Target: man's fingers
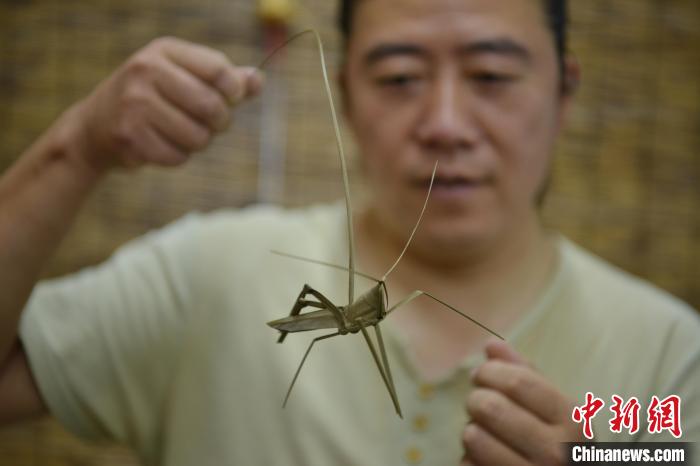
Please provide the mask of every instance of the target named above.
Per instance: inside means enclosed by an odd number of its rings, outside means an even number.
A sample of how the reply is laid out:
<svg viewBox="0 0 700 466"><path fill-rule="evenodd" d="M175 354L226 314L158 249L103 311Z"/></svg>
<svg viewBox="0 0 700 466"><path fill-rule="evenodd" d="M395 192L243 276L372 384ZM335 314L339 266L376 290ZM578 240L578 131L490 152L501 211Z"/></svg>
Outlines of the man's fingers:
<svg viewBox="0 0 700 466"><path fill-rule="evenodd" d="M199 123L191 118L177 107L170 104L159 96L155 96L151 105L151 114L149 118L153 125L158 131L165 138L186 152L191 152L205 148L211 139L212 131L207 127Z"/></svg>
<svg viewBox="0 0 700 466"><path fill-rule="evenodd" d="M501 466L503 465L524 466L528 465L527 461L488 432L476 424L470 423L466 427L463 433L463 444L465 453L462 464L467 464L477 466Z"/></svg>
<svg viewBox="0 0 700 466"><path fill-rule="evenodd" d="M156 129L145 127L140 137L141 143L138 149L140 158L164 166L174 166L182 164L188 160L188 154L171 142Z"/></svg>
<svg viewBox="0 0 700 466"><path fill-rule="evenodd" d="M551 442L551 434L548 430L548 425L542 423L539 419L516 404L499 392L487 389L475 388L467 400L467 410L472 421L526 458L535 458L539 456L544 446Z"/></svg>
<svg viewBox="0 0 700 466"><path fill-rule="evenodd" d="M487 342L486 349L487 361L474 371L473 380L475 384L495 389L503 393L517 403L538 416L546 422L557 423L569 418L571 403L543 376L521 355L511 346L506 342L494 339Z"/></svg>
<svg viewBox="0 0 700 466"><path fill-rule="evenodd" d="M263 73L259 69L252 67L243 67L242 70L246 77L246 97L253 97L258 95L261 91L264 84L265 78Z"/></svg>
<svg viewBox="0 0 700 466"><path fill-rule="evenodd" d="M259 90L261 82L260 76L256 76L257 72L251 68L235 67L223 53L211 49L207 47L172 38L160 39L160 45L169 59L215 88L231 103L235 103Z"/></svg>
<svg viewBox="0 0 700 466"><path fill-rule="evenodd" d="M473 423L523 458L535 464L560 464L566 459L561 443L569 438L567 427L572 423L568 416L570 407L567 398L552 384L530 366L522 356L505 342L491 341L486 346L487 361L473 371L472 377L475 387L467 399L467 410Z"/></svg>
<svg viewBox="0 0 700 466"><path fill-rule="evenodd" d="M568 402L555 387L550 384L543 376L528 367L498 360L488 360L476 369L473 374L473 382L476 386L489 388L502 393L520 406L536 415L545 422L552 423L558 423L567 418L571 407Z"/></svg>
<svg viewBox="0 0 700 466"><path fill-rule="evenodd" d="M167 100L191 116L215 131L221 131L226 128L230 120L230 112L225 99L220 93L190 73L167 60L163 60L162 68L156 80L156 86L160 94Z"/></svg>
<svg viewBox="0 0 700 466"><path fill-rule="evenodd" d="M522 357L511 345L504 341L496 339L491 339L486 343L485 352L488 359L498 359L516 364L530 366L529 362Z"/></svg>

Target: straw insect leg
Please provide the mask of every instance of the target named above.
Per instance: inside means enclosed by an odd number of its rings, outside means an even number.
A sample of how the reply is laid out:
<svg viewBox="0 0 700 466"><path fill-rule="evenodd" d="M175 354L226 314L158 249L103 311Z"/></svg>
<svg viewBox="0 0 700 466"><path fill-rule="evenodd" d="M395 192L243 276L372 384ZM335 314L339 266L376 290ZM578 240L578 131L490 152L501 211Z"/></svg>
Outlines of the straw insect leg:
<svg viewBox="0 0 700 466"><path fill-rule="evenodd" d="M320 265L340 270L349 271L349 269L345 266L340 265L318 260L304 257L296 255L275 250L271 250L270 252L276 255L293 259L301 261ZM377 282L381 281L379 279L359 271L355 270L354 273L356 275Z"/></svg>
<svg viewBox="0 0 700 466"><path fill-rule="evenodd" d="M307 299L303 299L299 301L305 306L303 307L312 307L321 309L325 309L327 307L326 306L319 302L306 300Z"/></svg>
<svg viewBox="0 0 700 466"><path fill-rule="evenodd" d="M382 364L375 348L365 328L361 327L360 329L365 339L383 380L388 390L396 411L400 418L403 418L401 410L397 396L393 388L393 384L390 384Z"/></svg>
<svg viewBox="0 0 700 466"><path fill-rule="evenodd" d="M335 318L338 326L339 331L343 334L347 333L345 322L345 319L341 310L327 298L322 294L316 290L309 287L308 292L310 294L317 298L323 305L323 307L331 312Z"/></svg>
<svg viewBox="0 0 700 466"><path fill-rule="evenodd" d="M308 285L305 284L292 309L289 316L295 316L300 314L301 310L307 307L312 307L326 309L330 311L334 317L341 333L345 331L345 320L341 311L341 310L320 293ZM281 330L281 334L277 342L282 343L289 332ZM321 302L310 301L304 298L309 294L310 294L318 299Z"/></svg>
<svg viewBox="0 0 700 466"><path fill-rule="evenodd" d="M391 391L394 393L394 397L398 399L397 394L390 367L386 353L382 335L379 324L377 322L374 326L376 336L384 367L386 371L387 378L391 387Z"/></svg>
<svg viewBox="0 0 700 466"><path fill-rule="evenodd" d="M450 305L436 297L424 291L419 290L415 290L387 310L387 314L388 314L399 307L409 302L422 295L424 295L444 306L463 317L469 320L486 331L502 340L506 340L502 336L487 327L475 319L467 315Z"/></svg>
<svg viewBox="0 0 700 466"><path fill-rule="evenodd" d="M334 332L326 335L314 338L309 345L297 369L289 387L284 400L283 404L283 408L286 407L287 402L289 398L294 385L305 362L314 344L318 341L322 340L339 335L341 332Z"/></svg>
<svg viewBox="0 0 700 466"><path fill-rule="evenodd" d="M290 316L294 316L299 314L303 308L307 305L304 299L311 289L311 287L305 284L296 300L294 305L290 313ZM283 343L288 333L289 332L284 331L280 331L280 335L276 343Z"/></svg>
<svg viewBox="0 0 700 466"><path fill-rule="evenodd" d="M408 303L423 294L423 292L418 290L415 290L395 304L389 308L386 312L387 315L396 309Z"/></svg>
<svg viewBox="0 0 700 466"><path fill-rule="evenodd" d="M300 32L294 35L270 53L260 64L259 68L263 68L276 53L292 41L303 35L308 33L312 34L315 38L319 54L320 64L324 86L329 106L341 168L346 206L346 211L348 235L348 267L349 271L348 280L348 303L354 303L354 236L352 218L352 208L351 204L347 171L347 167L342 140L341 133L329 80L326 64L322 40L318 32L313 29L309 29Z"/></svg>

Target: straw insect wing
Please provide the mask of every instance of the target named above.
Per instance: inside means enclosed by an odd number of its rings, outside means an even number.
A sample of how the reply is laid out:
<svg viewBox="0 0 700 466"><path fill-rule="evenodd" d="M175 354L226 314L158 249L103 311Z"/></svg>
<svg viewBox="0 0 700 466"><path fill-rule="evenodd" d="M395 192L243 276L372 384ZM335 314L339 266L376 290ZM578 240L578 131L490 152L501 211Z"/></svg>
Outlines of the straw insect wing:
<svg viewBox="0 0 700 466"><path fill-rule="evenodd" d="M314 338L309 345L296 371L285 396L283 404L285 407L302 368L315 342L342 335L361 333L367 345L384 383L388 391L397 414L402 417L400 405L394 384L379 324L390 313L420 296L425 296L435 301L501 339L501 336L452 306L425 291L415 290L388 309L388 293L385 282L387 278L399 263L409 246L426 210L437 167L437 162L434 167L428 192L418 219L399 257L383 276L379 279L367 275L355 270L354 257L354 241L352 221L352 212L346 163L340 131L326 69L322 43L319 34L314 30L306 30L291 37L282 47L304 34L311 33L315 36L320 55L322 72L336 138L341 167L345 197L348 235L348 263L347 267L276 251L271 252L290 258L348 271L348 305L336 305L321 293L308 284L304 285L288 316L267 323L280 332L278 343L283 343L288 333L325 329L334 329L331 333ZM354 275L361 276L374 281L375 285L355 299ZM368 326L374 329L376 344L372 341L367 330ZM265 65L276 49L262 62L261 67ZM302 313L307 307L313 310Z"/></svg>

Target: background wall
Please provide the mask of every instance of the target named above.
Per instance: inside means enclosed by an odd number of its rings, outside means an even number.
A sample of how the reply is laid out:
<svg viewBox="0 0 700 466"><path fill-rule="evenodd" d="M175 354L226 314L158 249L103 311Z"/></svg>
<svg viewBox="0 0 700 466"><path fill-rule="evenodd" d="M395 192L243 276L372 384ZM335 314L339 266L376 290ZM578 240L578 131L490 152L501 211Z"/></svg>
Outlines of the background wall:
<svg viewBox="0 0 700 466"><path fill-rule="evenodd" d="M572 47L584 69L581 92L553 169L553 184L543 214L550 225L620 266L647 278L700 308L699 270L700 186L700 64L700 3L695 0L591 0L572 2ZM65 108L85 94L135 49L161 34L175 35L220 48L238 63L257 64L263 55L253 0L193 0L0 0L0 172L9 166L28 144ZM137 174L114 174L98 189L47 271L46 276L61 274L104 259L118 244L194 209L205 210L245 205L256 200L259 138L268 126L261 124L261 100L236 110L236 126L182 170L145 170ZM283 178L272 178L277 200L290 206L339 197L341 191L336 155L313 42L309 39L297 43L287 52L287 64L270 72L271 79L286 83L288 95L286 110L279 99L271 98L288 135L287 163ZM137 465L130 453L116 446L95 447L82 444L49 420L0 430L0 465ZM304 0L294 28L318 27L325 36L329 61L335 63L334 1ZM355 169L351 175L355 188L362 184Z"/></svg>

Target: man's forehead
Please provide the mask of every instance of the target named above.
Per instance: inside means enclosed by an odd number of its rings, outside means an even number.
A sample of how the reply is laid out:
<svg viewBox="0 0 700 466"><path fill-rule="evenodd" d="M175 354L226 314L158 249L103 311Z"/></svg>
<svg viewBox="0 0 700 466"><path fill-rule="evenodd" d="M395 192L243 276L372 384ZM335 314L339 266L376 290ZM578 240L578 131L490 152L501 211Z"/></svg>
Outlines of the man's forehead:
<svg viewBox="0 0 700 466"><path fill-rule="evenodd" d="M392 50L409 47L429 49L432 44L448 47L452 50L480 51L490 49L509 52L514 55L518 54L524 57L526 49L540 37L549 46L549 37L538 0L360 0L355 12L350 44L360 48L363 54L372 54L367 58L372 61Z"/></svg>
<svg viewBox="0 0 700 466"><path fill-rule="evenodd" d="M532 55L526 47L506 37L495 37L488 39L484 39L456 44L451 51L455 55L463 57L476 57L486 55L496 55L513 58L525 64L529 64L532 60ZM421 58L427 58L431 55L427 49L418 44L399 42L381 42L366 51L363 60L365 65L370 66L385 59L397 56L411 56Z"/></svg>
<svg viewBox="0 0 700 466"><path fill-rule="evenodd" d="M394 27L411 23L418 25L431 22L441 23L470 22L474 24L483 23L503 24L503 27L533 26L542 26L544 17L540 0L360 0L356 3L353 19L353 30Z"/></svg>

